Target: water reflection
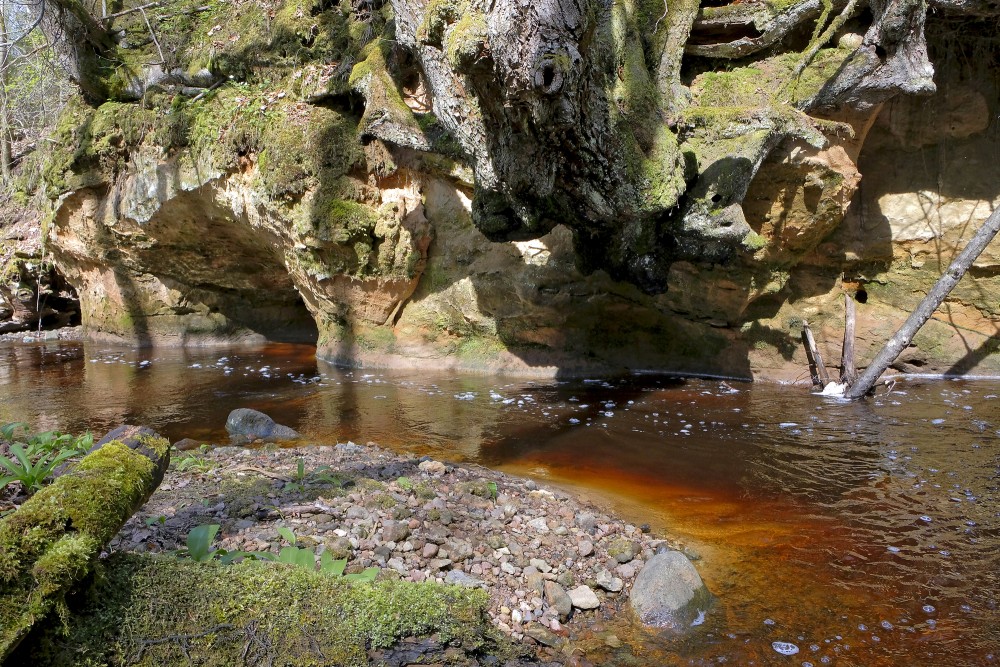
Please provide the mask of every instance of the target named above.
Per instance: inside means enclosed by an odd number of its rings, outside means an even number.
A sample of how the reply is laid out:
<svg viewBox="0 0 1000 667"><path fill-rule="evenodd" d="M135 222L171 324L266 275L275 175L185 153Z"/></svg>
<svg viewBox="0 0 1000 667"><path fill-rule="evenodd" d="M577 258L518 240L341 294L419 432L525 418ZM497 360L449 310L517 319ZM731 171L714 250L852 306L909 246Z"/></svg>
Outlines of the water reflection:
<svg viewBox="0 0 1000 667"><path fill-rule="evenodd" d="M680 643L643 635L645 649L656 664L714 664L965 665L993 664L1000 652L1000 501L1000 399L990 383L952 382L901 384L891 394L856 404L815 397L802 389L643 377L614 380L526 382L486 377L340 370L314 362L312 348L288 345L236 350L130 350L90 344L49 343L0 347L0 421L29 420L35 427L103 431L123 422L146 423L169 437L224 442L224 417L235 407L255 407L317 441L374 441L401 450L481 463L575 487L633 519L678 536L703 556L698 568L721 601L698 631ZM782 641L800 649L795 655L781 655ZM607 665L626 661L623 655L608 654Z"/></svg>

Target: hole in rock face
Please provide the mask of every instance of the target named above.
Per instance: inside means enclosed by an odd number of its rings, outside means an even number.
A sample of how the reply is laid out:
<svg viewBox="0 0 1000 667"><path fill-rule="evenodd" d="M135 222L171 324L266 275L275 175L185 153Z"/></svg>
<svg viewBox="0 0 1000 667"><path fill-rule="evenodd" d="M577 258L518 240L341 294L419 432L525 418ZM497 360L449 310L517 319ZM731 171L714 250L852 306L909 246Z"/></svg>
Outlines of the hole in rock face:
<svg viewBox="0 0 1000 667"><path fill-rule="evenodd" d="M555 69L550 65L548 65L543 68L542 76L543 74L543 86L547 89L551 86L555 79Z"/></svg>
<svg viewBox="0 0 1000 667"><path fill-rule="evenodd" d="M859 303L863 304L867 303L868 297L867 291L863 288L859 288L855 294L855 300Z"/></svg>
<svg viewBox="0 0 1000 667"><path fill-rule="evenodd" d="M713 204L717 204L722 200L722 196L717 193L713 195L712 194L711 201Z"/></svg>

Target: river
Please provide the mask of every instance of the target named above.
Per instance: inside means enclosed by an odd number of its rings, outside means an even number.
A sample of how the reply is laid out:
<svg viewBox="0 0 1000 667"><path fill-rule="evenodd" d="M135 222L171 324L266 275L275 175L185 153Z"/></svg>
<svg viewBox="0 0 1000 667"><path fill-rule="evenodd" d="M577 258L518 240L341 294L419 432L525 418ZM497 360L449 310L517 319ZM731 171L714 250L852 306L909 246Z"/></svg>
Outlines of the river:
<svg viewBox="0 0 1000 667"><path fill-rule="evenodd" d="M1000 381L906 380L866 401L847 403L810 394L808 388L645 376L538 381L468 375L338 369L316 361L311 346L274 345L253 349L131 349L91 343L0 343L0 422L27 421L35 428L101 433L121 423L142 423L169 437L225 442L225 416L236 407L253 407L302 432L310 442L373 441L398 451L477 463L575 490L634 522L679 539L700 557L697 566L717 601L704 624L680 641L651 634L632 638L645 652L608 659L624 664L849 665L992 665L1000 662ZM795 643L799 653L788 657L774 651L773 642Z"/></svg>

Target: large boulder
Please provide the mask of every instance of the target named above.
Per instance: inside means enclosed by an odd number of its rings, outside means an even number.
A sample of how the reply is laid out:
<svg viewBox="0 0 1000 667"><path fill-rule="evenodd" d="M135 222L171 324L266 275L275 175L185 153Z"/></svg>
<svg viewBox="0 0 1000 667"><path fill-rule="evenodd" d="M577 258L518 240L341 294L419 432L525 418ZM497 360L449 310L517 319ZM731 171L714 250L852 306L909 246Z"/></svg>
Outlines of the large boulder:
<svg viewBox="0 0 1000 667"><path fill-rule="evenodd" d="M278 424L266 414L256 410L245 408L232 410L227 419L226 429L235 444L261 440L268 441L293 440L301 437L299 433L290 427Z"/></svg>
<svg viewBox="0 0 1000 667"><path fill-rule="evenodd" d="M692 563L681 552L670 551L656 555L648 561L635 580L630 596L630 604L644 625L679 631L696 624L711 605L713 598Z"/></svg>

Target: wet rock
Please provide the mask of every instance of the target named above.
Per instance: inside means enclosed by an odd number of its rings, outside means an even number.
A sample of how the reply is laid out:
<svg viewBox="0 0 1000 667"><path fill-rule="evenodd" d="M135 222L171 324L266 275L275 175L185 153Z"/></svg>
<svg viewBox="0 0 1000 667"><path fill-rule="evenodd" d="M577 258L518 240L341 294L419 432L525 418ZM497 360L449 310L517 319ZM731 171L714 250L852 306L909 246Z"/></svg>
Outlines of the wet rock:
<svg viewBox="0 0 1000 667"><path fill-rule="evenodd" d="M545 600L551 607L557 611L561 620L565 620L571 613L574 605L572 599L562 586L555 582L551 581L544 581L544 592Z"/></svg>
<svg viewBox="0 0 1000 667"><path fill-rule="evenodd" d="M597 596L589 586L582 585L567 592L572 603L573 607L583 610L595 609L600 606L600 602Z"/></svg>
<svg viewBox="0 0 1000 667"><path fill-rule="evenodd" d="M226 429L234 443L243 443L260 440L270 441L287 440L293 440L301 437L299 433L289 427L277 424L267 415L256 410L245 408L239 408L230 413L226 422Z"/></svg>
<svg viewBox="0 0 1000 667"><path fill-rule="evenodd" d="M532 624L524 629L525 636L529 637L543 645L556 648L566 641L540 624Z"/></svg>
<svg viewBox="0 0 1000 667"><path fill-rule="evenodd" d="M655 627L682 630L690 626L695 619L711 605L712 597L691 562L680 552L673 551L655 555L640 572L633 585L629 600L631 606L644 624Z"/></svg>

